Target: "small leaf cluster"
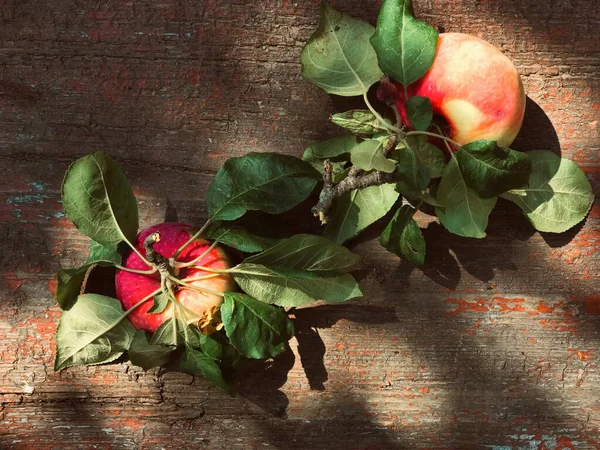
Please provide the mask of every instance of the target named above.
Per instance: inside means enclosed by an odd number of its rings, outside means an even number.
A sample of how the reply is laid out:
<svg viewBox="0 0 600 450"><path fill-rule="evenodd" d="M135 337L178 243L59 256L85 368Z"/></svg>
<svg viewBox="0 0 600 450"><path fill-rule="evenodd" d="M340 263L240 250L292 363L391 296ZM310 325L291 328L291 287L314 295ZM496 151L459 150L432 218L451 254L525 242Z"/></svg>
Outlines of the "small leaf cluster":
<svg viewBox="0 0 600 450"><path fill-rule="evenodd" d="M76 160L66 172L62 187L62 198L67 216L79 230L91 238L89 257L79 268L59 270L56 299L63 310L56 334L55 371L73 366L108 363L126 355L132 363L146 369L159 366L173 367L202 376L226 391L230 389L226 375L247 360L271 358L283 353L294 333L294 327L286 309L319 301L340 302L363 295L356 281L349 273L357 264L359 258L344 247L321 236L302 234L278 239L251 233L238 220L248 211L260 211L271 214L285 212L305 200L315 187L321 175L309 163L293 157L269 153L252 153L228 160L217 174L207 193L208 220L190 240L200 237L233 249L245 255L241 263L220 272L234 278L240 290L221 293L223 302L218 313L221 322L214 333L205 334L189 320L191 312L177 301L172 289L184 289L190 286L174 277L162 279L161 287L126 311L118 299L86 291L85 278L96 266L111 266L149 276L155 275L158 269L146 260L144 253L134 246L139 226L137 203L132 189L118 164L106 153L95 153ZM149 313L160 313L172 305L173 315L153 333L135 329L127 316L146 301L154 301ZM121 266L123 251L136 251L139 257L148 264L148 270L135 270Z"/></svg>
<svg viewBox="0 0 600 450"><path fill-rule="evenodd" d="M311 144L302 157L322 172L326 159L333 171L333 183L338 183L355 170L367 174L376 171L394 175L394 182L346 192L334 201L323 235L342 244L393 210L393 217L380 238L381 245L415 265L424 265L426 244L413 215L424 204L430 205L441 223L450 232L464 237L485 238L489 216L500 196L518 205L538 231L561 233L583 220L591 207L594 197L590 183L576 164L549 151L536 151L524 153L500 146L495 141L481 140L461 145L446 137L434 119L433 108L429 98L415 96L408 98L408 86L424 76L434 61L438 39L437 30L414 17L410 0L383 0L376 27L338 12L326 5L322 6L320 24L303 49L301 59L303 77L328 93L343 96L362 96L367 108L333 114L329 120L353 134ZM407 114L412 130L401 126L399 114L392 121L372 106L367 96L368 89L380 80L384 88L396 89L389 78L403 85Z"/></svg>

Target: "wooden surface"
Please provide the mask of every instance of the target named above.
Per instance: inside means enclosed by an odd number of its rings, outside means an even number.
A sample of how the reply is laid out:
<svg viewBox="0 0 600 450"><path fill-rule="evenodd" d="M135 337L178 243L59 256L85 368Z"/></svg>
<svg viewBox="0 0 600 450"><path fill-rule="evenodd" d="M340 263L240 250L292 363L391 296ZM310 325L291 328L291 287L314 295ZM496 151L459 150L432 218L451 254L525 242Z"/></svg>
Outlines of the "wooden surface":
<svg viewBox="0 0 600 450"><path fill-rule="evenodd" d="M427 226L428 264L424 271L413 269L379 247L374 230L351 245L363 258L362 282L365 298L346 305L321 307L299 313L293 351L270 366L253 370L239 384L240 395L231 399L202 380L184 374L142 371L125 363L53 372L54 333L59 315L53 296L56 269L80 263L86 256L86 242L62 216L59 194L61 178L70 161L91 151L106 150L119 161L135 187L144 226L160 221L167 214L197 225L205 218L204 195L213 175L228 157L251 151L272 151L299 155L308 144L339 132L326 121L331 112L352 106L351 101L332 98L300 79L299 51L318 21L318 1L116 0L2 0L0 12L0 447L8 449L135 448L166 449L305 449L481 448L494 450L600 448L600 228L600 202L577 230L558 236L536 234L513 206L501 201L490 222L489 237L480 241L452 237L435 224ZM445 30L476 34L500 47L518 65L529 99L524 128L514 147L521 150L543 148L559 151L583 166L597 193L600 187L600 3L596 0L414 0L419 15ZM333 1L342 10L375 23L378 1ZM307 204L304 219L314 225Z"/></svg>

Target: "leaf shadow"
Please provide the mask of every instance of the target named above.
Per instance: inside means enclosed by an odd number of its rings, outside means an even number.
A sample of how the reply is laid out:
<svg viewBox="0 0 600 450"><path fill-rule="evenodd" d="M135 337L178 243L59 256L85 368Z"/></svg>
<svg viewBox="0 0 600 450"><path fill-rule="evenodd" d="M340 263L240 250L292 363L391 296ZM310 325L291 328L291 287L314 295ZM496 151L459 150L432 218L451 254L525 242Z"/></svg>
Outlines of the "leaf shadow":
<svg viewBox="0 0 600 450"><path fill-rule="evenodd" d="M288 380L288 373L293 368L295 361L295 356L293 351L288 347L284 353L272 359L264 361L251 361L246 367L235 374L235 393L259 407L263 411L272 416L280 418L286 418L289 401L285 393L280 389Z"/></svg>

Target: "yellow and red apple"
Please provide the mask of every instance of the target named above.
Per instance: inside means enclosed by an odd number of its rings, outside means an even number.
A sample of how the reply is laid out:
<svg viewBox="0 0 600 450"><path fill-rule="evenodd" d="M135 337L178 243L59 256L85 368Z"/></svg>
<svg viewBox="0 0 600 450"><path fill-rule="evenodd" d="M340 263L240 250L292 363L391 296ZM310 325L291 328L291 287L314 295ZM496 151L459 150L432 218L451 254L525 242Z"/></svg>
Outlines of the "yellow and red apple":
<svg viewBox="0 0 600 450"><path fill-rule="evenodd" d="M215 274L199 268L226 269L230 267L229 261L222 249L216 246L191 266L180 269L176 276L182 280L189 280L212 274L213 277L187 282L195 287L218 293L232 290L234 286L232 278L226 274ZM193 313L196 317L188 317L188 322L193 323L208 335L212 331L215 318L223 301L222 296L209 292L192 289L179 285L175 285L175 300ZM136 247L141 254L145 255L144 242L147 237L156 232L160 233L160 241L153 245L153 249L166 258L172 258L177 250L191 238L190 226L179 223L163 223L147 228L140 232L137 238ZM124 270L118 270L116 276L116 288L117 296L126 310L159 288L161 281L158 272L149 275L129 272ZM161 313L151 313L147 311L153 307L153 299L149 299L131 312L128 317L136 328L153 332L173 316L173 305L171 302ZM177 262L185 263L196 259L208 250L210 243L202 239L196 239L185 248L177 258ZM124 255L123 264L126 268L143 271L150 269L135 252L131 251Z"/></svg>
<svg viewBox="0 0 600 450"><path fill-rule="evenodd" d="M513 142L521 127L524 115L526 98L521 79L512 61L493 45L475 36L459 33L441 33L439 37L435 59L429 71L419 80L406 88L410 97L417 96L428 97L432 104L434 113L441 116L446 120L450 129L449 137L460 144L464 144L481 139L497 141L500 146L508 146ZM396 105L405 123L410 126L406 112L406 100L403 87L399 86Z"/></svg>

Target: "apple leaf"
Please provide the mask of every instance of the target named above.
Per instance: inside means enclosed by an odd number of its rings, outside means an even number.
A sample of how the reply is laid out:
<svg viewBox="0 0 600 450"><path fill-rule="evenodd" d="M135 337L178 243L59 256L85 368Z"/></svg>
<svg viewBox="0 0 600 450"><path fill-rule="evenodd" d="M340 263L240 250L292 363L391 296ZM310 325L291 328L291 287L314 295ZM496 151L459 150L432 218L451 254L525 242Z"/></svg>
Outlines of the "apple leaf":
<svg viewBox="0 0 600 450"><path fill-rule="evenodd" d="M521 208L536 230L544 232L563 233L583 220L589 211L594 201L594 195L592 187L585 174L576 164L549 151L529 151L528 154L532 162L532 168L527 187L510 191L501 195L501 197L510 200Z"/></svg>
<svg viewBox="0 0 600 450"><path fill-rule="evenodd" d="M356 109L340 113L333 114L330 118L331 122L341 127L346 129L355 134L362 135L371 135L380 132L384 132L387 130L377 117L370 110L360 110Z"/></svg>
<svg viewBox="0 0 600 450"><path fill-rule="evenodd" d="M96 265L107 266L121 264L121 256L116 247L108 247L91 240L90 249L90 253L85 263L77 269L59 269L57 276L58 284L57 282L56 298L59 305L63 310L70 309L77 299L80 293L86 275L88 271L92 266Z"/></svg>
<svg viewBox="0 0 600 450"><path fill-rule="evenodd" d="M220 342L214 337L218 333L214 333L211 335L206 335L201 332L198 328L193 328L197 334L198 342L198 348L200 348L203 353L210 357L214 360L218 361L222 358L226 345Z"/></svg>
<svg viewBox="0 0 600 450"><path fill-rule="evenodd" d="M418 266L423 266L425 261L426 243L419 227L413 217L415 209L408 205L403 205L395 214L393 218L384 230L380 237L380 244L391 252L412 263Z"/></svg>
<svg viewBox="0 0 600 450"><path fill-rule="evenodd" d="M420 192L426 188L430 180L430 176L426 167L421 164L411 147L406 147L395 152L395 157L398 162L396 172L398 179L397 185L400 192L406 191L411 192L415 191Z"/></svg>
<svg viewBox="0 0 600 450"><path fill-rule="evenodd" d="M477 140L461 147L456 154L457 159L466 182L472 188L483 198L488 199L499 195L509 190L519 188L527 184L532 168L532 162L527 154L499 146L495 141Z"/></svg>
<svg viewBox="0 0 600 450"><path fill-rule="evenodd" d="M119 300L98 294L82 294L70 310L62 312L56 334L56 356L54 370L58 371L76 365L89 365L100 364L112 361L119 357L129 348L136 330L126 316L121 307Z"/></svg>
<svg viewBox="0 0 600 450"><path fill-rule="evenodd" d="M225 298L221 308L221 315L226 333L234 347L244 356L248 358L258 359L274 357L284 352L287 343L294 333L293 323L282 308L263 303L247 295L239 293L225 293Z"/></svg>
<svg viewBox="0 0 600 450"><path fill-rule="evenodd" d="M360 143L352 150L351 157L351 161L353 165L367 171L376 170L388 173L392 173L395 169L396 165L394 161L387 158L384 154L384 142L377 139L369 139Z"/></svg>
<svg viewBox="0 0 600 450"><path fill-rule="evenodd" d="M175 346L174 347L185 345L195 347L199 345L197 336L191 329L181 315L174 314L174 316L162 323L159 328L155 331L150 340L150 344L155 345Z"/></svg>
<svg viewBox="0 0 600 450"><path fill-rule="evenodd" d="M309 196L320 177L319 173L308 163L297 158L285 155L272 153L250 153L243 156L229 159L218 172L207 193L207 204L209 215L213 220L233 220L240 217L250 210L258 210L272 214L282 213L294 207Z"/></svg>
<svg viewBox="0 0 600 450"><path fill-rule="evenodd" d="M275 268L305 270L315 272L346 272L352 269L359 262L359 257L346 248L323 237L309 234L297 234L258 254L245 258L244 263L260 264Z"/></svg>
<svg viewBox="0 0 600 450"><path fill-rule="evenodd" d="M340 302L362 296L361 292L356 281L349 274L335 275L328 275L302 270L277 269L257 264L243 263L229 270L235 280L242 289L251 296L265 303L269 303L285 307L296 307L319 300L324 300L328 302Z"/></svg>
<svg viewBox="0 0 600 450"><path fill-rule="evenodd" d="M225 392L230 394L230 388L223 378L222 372L219 366L211 357L200 351L188 347L182 355L180 361L180 368L184 371L192 374L201 376L215 385Z"/></svg>
<svg viewBox="0 0 600 450"><path fill-rule="evenodd" d="M321 9L321 17L318 27L301 52L302 76L309 81L329 93L344 96L364 95L371 86L383 76L377 65L377 56L369 41L375 29L366 22L352 18L336 11L324 3Z"/></svg>
<svg viewBox="0 0 600 450"><path fill-rule="evenodd" d="M137 203L132 189L118 164L108 155L102 152L98 152L83 157L75 161L68 169L65 175L62 186L62 199L66 216L73 222L77 229L99 243L108 247L116 247L120 242L125 241L133 242L136 238L138 227L138 214Z"/></svg>
<svg viewBox="0 0 600 450"><path fill-rule="evenodd" d="M128 353L131 362L135 365L141 367L146 370L166 364L175 348L161 345L150 345L146 331L142 330L137 330L134 336L130 347Z"/></svg>
<svg viewBox="0 0 600 450"><path fill-rule="evenodd" d="M158 314L162 313L166 309L169 304L170 295L166 292L160 292L155 295L153 301L153 306L146 312L154 314Z"/></svg>
<svg viewBox="0 0 600 450"><path fill-rule="evenodd" d="M434 60L437 46L438 34L434 27L417 20L412 13L412 5L410 0L384 0L380 10L376 30L371 41L377 55L379 66L384 73L406 86L418 80L428 71Z"/></svg>
<svg viewBox="0 0 600 450"><path fill-rule="evenodd" d="M247 229L240 225L232 223L215 223L205 232L204 237L211 240L216 241L230 247L246 253L256 253L267 249L276 244L280 240L250 233Z"/></svg>
<svg viewBox="0 0 600 450"><path fill-rule="evenodd" d="M436 207L436 213L440 221L449 232L465 237L484 238L489 216L496 203L497 198L483 199L471 188L467 185L456 158L452 158L444 170L438 190L437 201L445 207Z"/></svg>
<svg viewBox="0 0 600 450"><path fill-rule="evenodd" d="M407 136L407 145L413 150L417 158L422 165L426 167L429 172L431 178L438 178L442 176L442 173L446 164L446 158L442 150L435 145L429 142L428 141L426 136Z"/></svg>
<svg viewBox="0 0 600 450"><path fill-rule="evenodd" d="M409 121L416 130L421 131L425 131L431 124L433 117L433 110L431 102L427 97L414 96L409 98L406 104L406 109Z"/></svg>
<svg viewBox="0 0 600 450"><path fill-rule="evenodd" d="M384 216L393 207L399 196L394 184L385 184L378 186L373 186L362 189L352 191L337 198L332 209L331 218L324 230L324 236L329 239L340 244L357 235L363 230Z"/></svg>
<svg viewBox="0 0 600 450"><path fill-rule="evenodd" d="M344 135L325 140L312 143L305 151L302 157L302 159L308 162L319 161L325 159L329 159L351 154L351 150L357 145L357 138L353 135Z"/></svg>

